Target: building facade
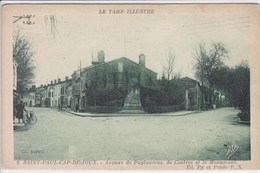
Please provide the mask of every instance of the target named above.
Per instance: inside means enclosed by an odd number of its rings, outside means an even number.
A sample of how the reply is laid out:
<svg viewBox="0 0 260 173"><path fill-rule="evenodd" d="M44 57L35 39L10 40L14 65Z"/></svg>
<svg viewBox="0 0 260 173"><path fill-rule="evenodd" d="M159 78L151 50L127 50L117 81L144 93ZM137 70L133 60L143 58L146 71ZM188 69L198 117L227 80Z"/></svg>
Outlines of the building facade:
<svg viewBox="0 0 260 173"><path fill-rule="evenodd" d="M54 80L49 84L45 85L41 85L41 86L36 88L34 85L29 89L24 92L21 96L22 99L26 106L50 107L58 107L59 105L62 107L68 107L68 103L71 97L71 89L68 87L71 86L71 80L67 76L63 82L60 78Z"/></svg>
<svg viewBox="0 0 260 173"><path fill-rule="evenodd" d="M188 77L183 77L185 78L177 79L176 82L182 90L183 93L182 93L185 98L185 109L188 110L200 110L206 108L206 109L210 109L214 107L213 105L215 104L215 94L214 90L202 85L197 81Z"/></svg>
<svg viewBox="0 0 260 173"><path fill-rule="evenodd" d="M105 62L104 52L101 52L98 56L98 62L92 62L91 66L75 71L72 76L72 109L76 111L86 111L86 106L103 106L134 107L138 106L141 107L140 96L140 87L151 88L158 88L157 79L157 73L145 67L145 57L142 53L139 57L139 63L134 62L125 57L124 57L107 62ZM119 96L115 99L114 96Z"/></svg>
<svg viewBox="0 0 260 173"><path fill-rule="evenodd" d="M27 106L31 107L36 105L36 95L38 95L38 92L34 84L30 89L27 90L23 93L22 93L20 97L23 102L25 106Z"/></svg>
<svg viewBox="0 0 260 173"><path fill-rule="evenodd" d="M15 109L18 102L18 98L19 98L17 90L17 67L18 65L16 61L14 59L13 62L13 119L15 119L16 113Z"/></svg>

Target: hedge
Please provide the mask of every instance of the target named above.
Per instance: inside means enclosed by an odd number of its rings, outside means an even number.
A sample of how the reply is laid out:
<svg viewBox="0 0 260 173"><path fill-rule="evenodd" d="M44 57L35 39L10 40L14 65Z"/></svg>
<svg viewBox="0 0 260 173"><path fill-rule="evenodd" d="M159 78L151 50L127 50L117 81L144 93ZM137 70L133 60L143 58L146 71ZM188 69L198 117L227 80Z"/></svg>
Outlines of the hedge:
<svg viewBox="0 0 260 173"><path fill-rule="evenodd" d="M107 106L87 106L85 111L87 112L96 113L112 113L120 111L122 109L121 107L113 106L115 107Z"/></svg>
<svg viewBox="0 0 260 173"><path fill-rule="evenodd" d="M184 105L175 105L171 106L158 106L142 107L145 112L150 113L160 113L173 112L183 110L185 109ZM122 107L116 107L118 106L113 107L109 106L87 106L86 110L85 110L86 112L97 113L112 113L117 112L122 110Z"/></svg>
<svg viewBox="0 0 260 173"><path fill-rule="evenodd" d="M157 106L143 107L144 111L150 113L160 113L173 112L183 110L185 109L184 105L175 105L171 106Z"/></svg>

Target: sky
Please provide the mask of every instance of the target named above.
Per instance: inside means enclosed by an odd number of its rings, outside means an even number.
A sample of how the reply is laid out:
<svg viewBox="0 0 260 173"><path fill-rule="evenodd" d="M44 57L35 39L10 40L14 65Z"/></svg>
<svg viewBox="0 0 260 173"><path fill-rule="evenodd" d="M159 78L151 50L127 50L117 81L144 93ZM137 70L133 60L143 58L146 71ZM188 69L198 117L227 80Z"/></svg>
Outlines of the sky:
<svg viewBox="0 0 260 173"><path fill-rule="evenodd" d="M35 52L34 63L36 67L35 76L35 82L36 86L49 83L52 80L60 78L64 81L65 76L69 76L80 67L80 62L82 68L91 65L92 57L97 58L97 50L105 50L105 62L125 56L133 61L138 62L138 58L141 53L145 54L146 58L146 67L158 73L159 78L162 73L162 64L166 63L166 58L169 52L174 52L175 56L175 72L181 71L181 77L188 76L195 79L193 68L194 62L193 55L200 44L204 44L207 48L214 42L222 42L229 51L229 58L224 61L229 67L238 64L243 60L247 60L249 52L249 37L250 17L242 15L204 15L188 14L157 13L148 15L128 15L124 14L110 15L100 15L96 13L63 11L58 13L41 12L31 19L36 24L32 25L26 25L19 21L15 23L14 30L20 28L22 32L32 43L32 48ZM55 20L50 20L51 14L55 16Z"/></svg>

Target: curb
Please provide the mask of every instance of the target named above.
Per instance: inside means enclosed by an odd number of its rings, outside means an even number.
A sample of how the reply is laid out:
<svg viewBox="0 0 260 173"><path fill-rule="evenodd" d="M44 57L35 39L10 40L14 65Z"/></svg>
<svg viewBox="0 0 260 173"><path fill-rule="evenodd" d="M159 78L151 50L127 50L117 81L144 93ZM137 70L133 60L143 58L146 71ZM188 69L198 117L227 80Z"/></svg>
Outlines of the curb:
<svg viewBox="0 0 260 173"><path fill-rule="evenodd" d="M163 113L157 114L147 114L149 113L137 114L139 113L135 114L120 113L108 114L85 114L85 115L83 114L71 111L68 111L68 113L78 116L83 117L124 117L141 116L183 116L195 113L199 113L201 111L196 111L188 112L181 114L176 115L172 114Z"/></svg>

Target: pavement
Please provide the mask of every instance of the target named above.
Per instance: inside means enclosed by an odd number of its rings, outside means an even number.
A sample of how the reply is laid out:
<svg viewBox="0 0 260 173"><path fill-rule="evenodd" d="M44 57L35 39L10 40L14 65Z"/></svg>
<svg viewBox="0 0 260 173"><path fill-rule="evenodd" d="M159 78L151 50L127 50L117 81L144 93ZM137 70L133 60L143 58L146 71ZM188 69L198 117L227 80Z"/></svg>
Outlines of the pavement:
<svg viewBox="0 0 260 173"><path fill-rule="evenodd" d="M238 110L231 108L224 108L194 113L187 114L176 112L175 116L159 116L159 114L152 116L131 116L133 115L118 117L83 117L66 112L58 112L57 110L45 108L26 108L34 112L38 119L37 123L29 126L24 130L18 131L14 131L14 160L65 160L69 159L76 160L227 160L227 155L228 147L233 146L234 142L239 148L232 156L229 160L250 160L250 125L239 124L237 116Z"/></svg>

